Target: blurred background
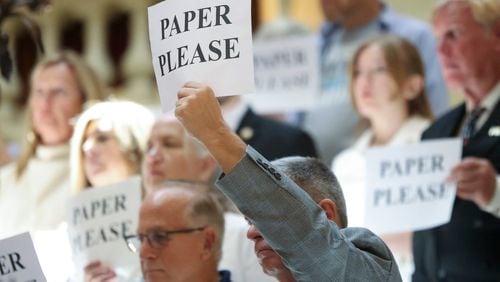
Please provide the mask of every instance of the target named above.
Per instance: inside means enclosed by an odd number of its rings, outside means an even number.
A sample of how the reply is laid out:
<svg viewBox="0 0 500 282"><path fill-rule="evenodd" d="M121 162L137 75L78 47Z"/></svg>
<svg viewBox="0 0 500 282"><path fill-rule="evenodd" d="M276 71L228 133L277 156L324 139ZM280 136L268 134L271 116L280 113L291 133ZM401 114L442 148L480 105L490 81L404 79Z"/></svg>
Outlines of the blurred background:
<svg viewBox="0 0 500 282"><path fill-rule="evenodd" d="M23 0L0 0L2 17L1 28L3 34L2 41L7 48L12 64L12 71L8 80L4 74L0 79L0 140L9 145L9 149L13 155L17 155L17 145L23 140L24 111L28 95L29 77L32 68L41 56L41 48L37 46L37 37L40 37L45 54L49 55L61 49L72 49L83 55L85 59L96 71L115 96L132 100L148 105L159 105L159 101L151 61L147 25L147 7L158 2L154 0L53 0L49 1ZM319 0L253 0L252 14L254 32L264 24L269 23L284 15L308 27L312 32L316 32L323 20ZM404 0L387 0L386 3L399 12L429 21L430 13L437 0L408 1ZM0 55L5 63L5 48L0 48ZM453 104L458 103L458 98L452 95ZM6 17L8 12L15 16Z"/></svg>

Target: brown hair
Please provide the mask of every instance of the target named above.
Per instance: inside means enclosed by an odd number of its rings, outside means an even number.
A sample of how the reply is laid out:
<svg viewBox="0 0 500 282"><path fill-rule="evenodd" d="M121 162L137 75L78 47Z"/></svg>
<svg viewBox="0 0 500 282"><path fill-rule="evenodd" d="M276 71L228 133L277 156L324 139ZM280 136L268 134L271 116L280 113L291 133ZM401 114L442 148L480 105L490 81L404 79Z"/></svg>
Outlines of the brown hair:
<svg viewBox="0 0 500 282"><path fill-rule="evenodd" d="M72 51L63 51L50 57L45 58L37 64L32 72L30 82L32 87L34 80L40 72L50 67L62 64L68 66L77 80L79 89L83 99L83 103L92 100L102 100L105 96L104 88L91 68L83 62L80 56ZM16 177L20 179L28 163L29 159L33 156L40 141L40 137L34 130L31 111L28 107L27 114L27 128L28 130L22 152L16 165Z"/></svg>
<svg viewBox="0 0 500 282"><path fill-rule="evenodd" d="M353 85L356 74L356 67L358 63L360 55L369 47L375 45L379 47L387 64L387 68L389 73L394 79L400 89L411 75L420 75L424 80L425 76L424 66L420 54L413 44L401 37L393 35L385 34L376 37L364 43L357 49L352 58L349 71L350 81L350 92L353 105L357 109L354 97ZM407 102L408 110L410 116L417 115L425 118L432 119L433 115L427 99L425 87L422 87L421 91L412 99Z"/></svg>

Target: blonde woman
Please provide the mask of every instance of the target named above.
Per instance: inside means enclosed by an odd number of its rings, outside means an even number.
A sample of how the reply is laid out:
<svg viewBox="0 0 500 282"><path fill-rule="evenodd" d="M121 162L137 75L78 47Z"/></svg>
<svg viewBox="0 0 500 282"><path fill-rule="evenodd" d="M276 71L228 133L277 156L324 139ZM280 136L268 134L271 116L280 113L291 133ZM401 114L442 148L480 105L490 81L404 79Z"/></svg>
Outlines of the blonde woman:
<svg viewBox="0 0 500 282"><path fill-rule="evenodd" d="M30 94L27 112L28 131L26 135L26 142L21 155L16 163L12 163L0 169L0 214L9 216L2 217L0 228L0 239L22 232L39 230L54 229L64 220L65 205L69 190L69 140L73 132L72 119L79 115L83 108L84 103L90 100L99 100L105 96L102 86L95 75L74 52L63 52L39 62L32 73Z"/></svg>
<svg viewBox="0 0 500 282"><path fill-rule="evenodd" d="M433 118L425 93L424 80L424 68L417 49L405 39L390 35L384 35L367 42L356 51L353 57L350 72L350 89L352 101L364 124L364 130L353 146L341 152L333 161L332 168L344 189L350 226L363 226L364 198L363 188L365 184L365 151L369 148L375 146L389 146L419 142L421 133L427 128ZM411 243L410 232L381 236L393 252L399 265L402 277L405 281L409 281L413 268L411 252Z"/></svg>
<svg viewBox="0 0 500 282"><path fill-rule="evenodd" d="M90 187L104 186L123 181L134 175L139 175L143 156L147 148L147 143L151 128L154 122L154 117L151 111L143 106L133 102L125 101L110 101L97 103L84 112L77 122L71 143L71 188L74 193Z"/></svg>
<svg viewBox="0 0 500 282"><path fill-rule="evenodd" d="M70 180L72 193L78 193L85 189L101 187L125 181L131 177L139 175L142 161L147 147L147 142L154 119L152 112L143 106L133 102L123 101L112 101L98 103L92 106L83 113L76 123L71 143L71 169ZM117 279L117 273L110 271L102 271L105 267L98 261L88 263L86 276L90 275L103 281L109 279ZM139 265L135 268L121 270L122 279L127 281L136 281L140 275ZM85 281L90 281L89 277L85 277Z"/></svg>

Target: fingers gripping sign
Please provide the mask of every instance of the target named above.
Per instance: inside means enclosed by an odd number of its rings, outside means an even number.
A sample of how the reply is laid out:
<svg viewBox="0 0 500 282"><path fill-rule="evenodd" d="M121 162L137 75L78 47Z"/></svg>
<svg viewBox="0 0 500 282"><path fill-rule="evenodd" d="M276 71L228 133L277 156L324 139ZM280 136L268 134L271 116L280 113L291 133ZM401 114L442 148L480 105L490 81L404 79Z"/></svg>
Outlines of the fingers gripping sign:
<svg viewBox="0 0 500 282"><path fill-rule="evenodd" d="M463 199L472 201L478 205L478 206L483 208L489 204L494 195L496 187L496 171L490 162L485 159L469 157L464 159L461 163L454 167L449 176L448 180L456 183L457 187L457 195Z"/></svg>
<svg viewBox="0 0 500 282"><path fill-rule="evenodd" d="M197 82L188 82L178 91L178 99L175 111L177 117L188 131L196 138L204 143L211 138L216 138L216 134L218 130L225 127L225 123L221 111L220 107L212 89L205 85Z"/></svg>
<svg viewBox="0 0 500 282"><path fill-rule="evenodd" d="M175 111L176 116L190 134L204 144L222 168L224 172L228 172L241 160L245 153L246 149L246 144L228 127L223 118L219 104L211 88L203 84L195 82L187 82L178 92L178 98Z"/></svg>

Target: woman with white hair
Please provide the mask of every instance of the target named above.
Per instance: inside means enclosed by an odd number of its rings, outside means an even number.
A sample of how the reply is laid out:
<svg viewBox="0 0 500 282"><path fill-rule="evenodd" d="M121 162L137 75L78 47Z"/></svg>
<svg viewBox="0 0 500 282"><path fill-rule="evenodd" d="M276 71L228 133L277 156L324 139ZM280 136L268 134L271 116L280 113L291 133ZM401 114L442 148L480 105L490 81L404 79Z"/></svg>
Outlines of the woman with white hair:
<svg viewBox="0 0 500 282"><path fill-rule="evenodd" d="M95 104L83 113L76 123L71 143L71 150L70 159L71 163L70 182L72 192L78 192L90 187L104 186L124 181L134 175L139 175L143 156L147 148L147 142L154 119L152 112L143 106L133 102L125 101L110 101Z"/></svg>
<svg viewBox="0 0 500 282"><path fill-rule="evenodd" d="M147 148L147 143L151 128L154 122L154 116L151 111L139 104L127 101L110 101L95 104L88 109L78 118L71 143L70 161L71 163L70 184L73 194L78 193L86 189L106 186L126 181L132 177L140 175L141 163ZM100 261L94 261L87 265L88 273L101 281L117 278L115 272L104 271ZM135 268L126 270L127 281L135 281L140 275L139 265ZM87 276L84 281L90 281Z"/></svg>

